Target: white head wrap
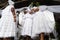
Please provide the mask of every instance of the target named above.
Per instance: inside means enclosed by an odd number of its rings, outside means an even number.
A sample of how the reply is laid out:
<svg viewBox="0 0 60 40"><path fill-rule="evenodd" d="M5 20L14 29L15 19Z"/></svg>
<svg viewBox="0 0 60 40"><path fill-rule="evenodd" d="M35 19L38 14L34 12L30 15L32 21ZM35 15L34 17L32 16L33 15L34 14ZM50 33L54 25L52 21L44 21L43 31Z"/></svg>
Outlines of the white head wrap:
<svg viewBox="0 0 60 40"><path fill-rule="evenodd" d="M11 0L8 0L9 5L11 5L15 3Z"/></svg>
<svg viewBox="0 0 60 40"><path fill-rule="evenodd" d="M30 9L31 8L27 7L27 10L30 11Z"/></svg>

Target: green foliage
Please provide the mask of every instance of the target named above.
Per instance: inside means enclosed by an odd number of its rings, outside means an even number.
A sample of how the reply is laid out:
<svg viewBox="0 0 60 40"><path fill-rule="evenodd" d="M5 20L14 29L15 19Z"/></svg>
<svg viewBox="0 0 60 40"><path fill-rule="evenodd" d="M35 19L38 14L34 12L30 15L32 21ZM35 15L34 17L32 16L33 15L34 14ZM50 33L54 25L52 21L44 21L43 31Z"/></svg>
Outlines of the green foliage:
<svg viewBox="0 0 60 40"><path fill-rule="evenodd" d="M40 3L38 2L36 2L36 6L40 6Z"/></svg>
<svg viewBox="0 0 60 40"><path fill-rule="evenodd" d="M29 5L34 6L40 6L40 2L31 2L31 4Z"/></svg>

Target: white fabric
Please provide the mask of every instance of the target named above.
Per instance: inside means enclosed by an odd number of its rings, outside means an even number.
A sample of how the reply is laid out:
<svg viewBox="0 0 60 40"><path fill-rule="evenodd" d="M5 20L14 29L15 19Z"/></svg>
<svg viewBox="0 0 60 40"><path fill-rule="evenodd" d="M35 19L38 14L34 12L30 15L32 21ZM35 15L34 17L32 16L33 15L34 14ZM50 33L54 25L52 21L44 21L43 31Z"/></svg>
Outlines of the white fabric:
<svg viewBox="0 0 60 40"><path fill-rule="evenodd" d="M0 37L13 37L17 34L15 34L16 30L15 32L16 29L14 19L12 14L11 9L13 6L14 5L10 5L6 7L2 12L2 17L0 21Z"/></svg>
<svg viewBox="0 0 60 40"><path fill-rule="evenodd" d="M42 5L38 7L40 8L39 9L42 11L45 11L46 9L52 12L60 13L60 5L54 5L50 6Z"/></svg>
<svg viewBox="0 0 60 40"><path fill-rule="evenodd" d="M21 13L20 11L19 18L19 24L22 25L23 18L24 14L23 10Z"/></svg>
<svg viewBox="0 0 60 40"><path fill-rule="evenodd" d="M27 20L29 16L27 15L27 18L26 15L24 16L24 25L23 28L22 28L23 30L21 32L22 32L22 35L30 35L32 37L38 36L37 34L40 34L41 33L44 32L44 33L50 33L53 32L54 29L54 26L55 26L55 20L54 20L54 16L53 13L45 9L47 8L47 6L45 6L43 7L41 6L39 9L41 10L38 11L38 12L35 13L35 14L34 13L32 19L31 23L32 23L32 27L30 26L31 24L29 25L30 22L29 20L31 20L31 19ZM28 31L28 29L30 29L30 28L28 28L28 26L31 27L31 31L30 30ZM40 9L42 7L42 9ZM29 31L29 34L28 34ZM31 32L31 34L30 33ZM44 7L45 7L45 8ZM44 8L44 9L43 9ZM31 17L30 18L31 18ZM28 22L29 22L29 23Z"/></svg>
<svg viewBox="0 0 60 40"><path fill-rule="evenodd" d="M52 6L40 5L39 8L41 11L45 11L46 9L52 12L60 13L60 5L54 5ZM25 7L17 9L15 10L19 11L23 10L25 8L31 8L29 6L27 7Z"/></svg>
<svg viewBox="0 0 60 40"><path fill-rule="evenodd" d="M39 36L37 35L43 32L46 33L50 33L54 31L55 22L54 18L53 13L47 10L46 10L43 12L39 11L35 13L35 17L33 19L33 24L32 33L32 37Z"/></svg>
<svg viewBox="0 0 60 40"><path fill-rule="evenodd" d="M44 25L46 29L46 33L50 33L53 32L55 24L55 21L53 13L47 10L46 9L43 13L44 17Z"/></svg>
<svg viewBox="0 0 60 40"><path fill-rule="evenodd" d="M18 37L20 37L23 24L23 20L24 12L22 12L24 11L20 12L19 16L18 20L19 18L19 24L22 26L18 26Z"/></svg>
<svg viewBox="0 0 60 40"><path fill-rule="evenodd" d="M41 5L43 6L39 6L39 10L42 11L44 11L49 7L45 5Z"/></svg>
<svg viewBox="0 0 60 40"><path fill-rule="evenodd" d="M36 35L38 34L40 30L37 29L40 29L38 28L42 26L42 13L43 12L39 11L34 14L33 15L33 22L32 33L32 37L38 36ZM40 24L41 26L39 26ZM40 20L40 21L39 22L39 20Z"/></svg>
<svg viewBox="0 0 60 40"><path fill-rule="evenodd" d="M11 5L15 3L11 0L8 0L9 5Z"/></svg>
<svg viewBox="0 0 60 40"><path fill-rule="evenodd" d="M32 23L32 15L28 13L24 15L23 20L24 18L24 23L22 29L21 33L22 31L21 35L24 35L22 36L26 35L31 36L31 33L32 29L31 31Z"/></svg>
<svg viewBox="0 0 60 40"><path fill-rule="evenodd" d="M59 13L60 13L60 5L53 5L55 6L50 6L46 7L49 9L46 9L52 12Z"/></svg>

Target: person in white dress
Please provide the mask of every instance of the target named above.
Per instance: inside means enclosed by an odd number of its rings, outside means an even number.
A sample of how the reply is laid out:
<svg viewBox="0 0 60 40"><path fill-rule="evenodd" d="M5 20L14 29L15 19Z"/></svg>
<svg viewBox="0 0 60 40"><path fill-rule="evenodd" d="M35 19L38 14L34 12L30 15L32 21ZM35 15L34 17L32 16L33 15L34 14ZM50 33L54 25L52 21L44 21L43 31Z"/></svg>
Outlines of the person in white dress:
<svg viewBox="0 0 60 40"><path fill-rule="evenodd" d="M40 35L40 31L41 31L39 27L41 27L39 25L43 26L42 25L42 19L41 21L42 17L42 13L39 9L38 7L34 7L33 10L34 8L34 12L33 16L34 14L33 22L32 33L32 38L38 36L39 33Z"/></svg>
<svg viewBox="0 0 60 40"><path fill-rule="evenodd" d="M32 23L32 14L29 13L29 11L24 11L23 22L24 22L22 28L21 35L26 37L26 40L30 40L31 34L32 29L31 31Z"/></svg>
<svg viewBox="0 0 60 40"><path fill-rule="evenodd" d="M24 22L23 24L24 21L23 20L24 12L22 10L19 14L19 18L17 19L19 19L18 30L18 39L20 40L21 38L24 39L22 35L21 36L21 32Z"/></svg>
<svg viewBox="0 0 60 40"><path fill-rule="evenodd" d="M45 21L44 19L44 25L46 29L46 33L45 31L46 35L47 37L48 35L48 39L50 37L50 33L52 33L56 30L54 29L55 27L55 21L53 12L49 11L50 10L46 10L44 11L43 12L44 17Z"/></svg>
<svg viewBox="0 0 60 40"><path fill-rule="evenodd" d="M39 33L40 35L40 40L44 40L44 34L46 33L50 33L54 31L55 22L53 13L47 10L43 11L44 12L40 11L41 10L37 7L34 7L34 12L35 12L33 20L33 24L32 33L32 37L38 36Z"/></svg>
<svg viewBox="0 0 60 40"><path fill-rule="evenodd" d="M2 11L2 16L0 22L0 38L3 38L3 40L14 40L12 39L10 38L14 38L16 35L16 27L15 22L16 24L16 19L15 10L13 5L9 5L3 10Z"/></svg>

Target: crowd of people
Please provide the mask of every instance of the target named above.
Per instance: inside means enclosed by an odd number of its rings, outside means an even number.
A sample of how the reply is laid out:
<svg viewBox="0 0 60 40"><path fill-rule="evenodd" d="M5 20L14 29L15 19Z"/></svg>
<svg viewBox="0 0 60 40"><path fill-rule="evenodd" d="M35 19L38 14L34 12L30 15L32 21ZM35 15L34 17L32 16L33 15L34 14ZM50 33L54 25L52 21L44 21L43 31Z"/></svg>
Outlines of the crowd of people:
<svg viewBox="0 0 60 40"><path fill-rule="evenodd" d="M47 10L41 11L39 7L34 7L30 9L28 8L23 11L20 12L19 17L19 23L22 27L21 34L21 36L23 36L27 38L29 40L28 38L33 38L37 36L40 36L40 40L44 40L44 34L50 35L48 34L54 31L55 22L53 13ZM24 38L23 37L23 39L24 39Z"/></svg>
<svg viewBox="0 0 60 40"><path fill-rule="evenodd" d="M0 20L0 40L14 40L14 36L15 38L16 36L17 35L21 38L23 38L23 40L34 40L32 39L38 36L39 38L39 40L44 40L44 35L50 35L48 34L54 31L55 21L54 17L53 12L51 12L48 10L41 11L39 7L37 7L27 8L21 11L16 13L15 9L13 5L9 5L4 9L2 11L2 16ZM18 34L16 33L20 33ZM18 16L17 17L17 15L18 15ZM19 26L18 27L18 25L19 25ZM17 30L18 30L18 31L17 32Z"/></svg>

